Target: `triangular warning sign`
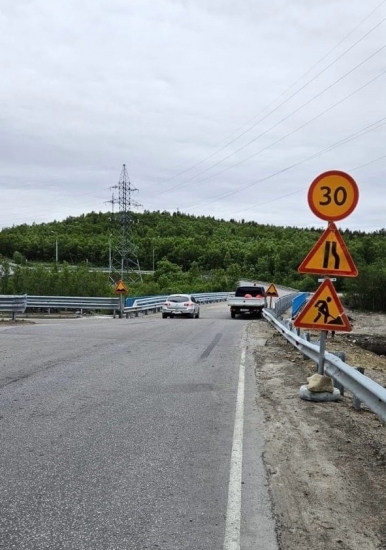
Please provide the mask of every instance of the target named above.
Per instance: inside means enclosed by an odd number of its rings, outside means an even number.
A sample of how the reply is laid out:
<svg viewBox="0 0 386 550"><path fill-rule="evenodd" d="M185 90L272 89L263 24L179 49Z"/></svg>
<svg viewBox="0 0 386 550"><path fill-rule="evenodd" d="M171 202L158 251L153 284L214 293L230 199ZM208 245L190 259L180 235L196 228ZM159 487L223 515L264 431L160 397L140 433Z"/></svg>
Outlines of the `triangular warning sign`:
<svg viewBox="0 0 386 550"><path fill-rule="evenodd" d="M358 275L358 271L346 246L335 224L331 221L327 228L309 253L300 265L298 269L298 273L307 273L355 277Z"/></svg>
<svg viewBox="0 0 386 550"><path fill-rule="evenodd" d="M270 284L265 293L267 297L268 296L273 297L278 297L279 295L277 290L274 284Z"/></svg>
<svg viewBox="0 0 386 550"><path fill-rule="evenodd" d="M127 289L123 281L122 280L118 280L116 284L114 290L115 293L127 293Z"/></svg>
<svg viewBox="0 0 386 550"><path fill-rule="evenodd" d="M305 328L317 330L342 331L350 332L352 329L338 296L330 280L326 279L320 286L299 314L294 321L294 326L300 328Z"/></svg>

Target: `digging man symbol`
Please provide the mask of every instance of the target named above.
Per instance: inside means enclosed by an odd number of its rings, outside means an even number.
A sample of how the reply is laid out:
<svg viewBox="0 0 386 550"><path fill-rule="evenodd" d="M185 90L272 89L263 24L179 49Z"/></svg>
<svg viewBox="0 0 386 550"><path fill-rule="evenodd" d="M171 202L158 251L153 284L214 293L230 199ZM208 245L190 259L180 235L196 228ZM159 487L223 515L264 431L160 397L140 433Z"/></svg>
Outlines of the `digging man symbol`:
<svg viewBox="0 0 386 550"><path fill-rule="evenodd" d="M343 321L341 315L339 315L336 317L330 313L329 307L329 303L333 301L331 296L327 296L326 299L321 299L316 302L313 306L318 309L318 313L314 320L316 324L323 315L323 323L331 325L343 325ZM328 319L332 319L329 321Z"/></svg>
<svg viewBox="0 0 386 550"><path fill-rule="evenodd" d="M316 307L318 311L318 313L315 319L314 318L314 323L318 322L322 315L324 316L324 324L328 323L329 316L333 320L329 322L332 323L335 321L335 318L330 314L328 304L333 299L329 296L324 300L319 300L315 303L314 307Z"/></svg>

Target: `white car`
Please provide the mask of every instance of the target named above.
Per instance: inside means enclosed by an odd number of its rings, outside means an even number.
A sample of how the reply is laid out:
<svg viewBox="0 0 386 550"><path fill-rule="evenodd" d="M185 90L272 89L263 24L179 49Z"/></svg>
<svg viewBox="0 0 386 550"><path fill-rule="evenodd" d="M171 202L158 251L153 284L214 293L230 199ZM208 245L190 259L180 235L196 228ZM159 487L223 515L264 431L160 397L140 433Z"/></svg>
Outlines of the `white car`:
<svg viewBox="0 0 386 550"><path fill-rule="evenodd" d="M162 318L172 317L177 316L188 316L192 318L199 318L200 312L200 308L198 303L194 296L187 294L175 294L169 296L165 302L162 307Z"/></svg>

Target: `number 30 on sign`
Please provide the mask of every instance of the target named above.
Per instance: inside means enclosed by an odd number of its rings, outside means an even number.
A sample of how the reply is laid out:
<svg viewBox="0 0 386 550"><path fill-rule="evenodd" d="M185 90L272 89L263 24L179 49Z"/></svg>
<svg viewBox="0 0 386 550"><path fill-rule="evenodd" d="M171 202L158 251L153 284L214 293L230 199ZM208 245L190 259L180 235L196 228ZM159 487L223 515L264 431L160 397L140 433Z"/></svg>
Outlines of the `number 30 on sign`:
<svg viewBox="0 0 386 550"><path fill-rule="evenodd" d="M331 221L337 221L343 219L351 214L357 205L359 197L359 193L357 185L353 178L345 172L335 171L322 172L312 183L308 192L308 202L311 209L316 216L324 220Z"/></svg>

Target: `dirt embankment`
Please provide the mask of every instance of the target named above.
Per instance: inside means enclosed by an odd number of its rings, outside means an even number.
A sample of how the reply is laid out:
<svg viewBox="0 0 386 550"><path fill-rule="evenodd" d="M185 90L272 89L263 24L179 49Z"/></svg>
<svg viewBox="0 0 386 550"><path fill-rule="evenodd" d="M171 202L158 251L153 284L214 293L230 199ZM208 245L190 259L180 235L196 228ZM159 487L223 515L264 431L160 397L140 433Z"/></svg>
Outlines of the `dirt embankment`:
<svg viewBox="0 0 386 550"><path fill-rule="evenodd" d="M250 324L249 330L266 337L266 345L256 348L256 377L259 403L263 408L266 440L265 457L277 526L280 550L377 550L386 549L386 427L371 411L363 407L357 412L352 406L352 396L347 393L338 403L313 403L299 399L299 388L316 369L312 361L306 360L267 323L257 321ZM358 346L359 341L369 342L376 336L386 341L386 316L350 314L354 330L350 335L338 334L327 342L327 351L345 351L347 364L366 368L364 373L386 387L386 359Z"/></svg>

